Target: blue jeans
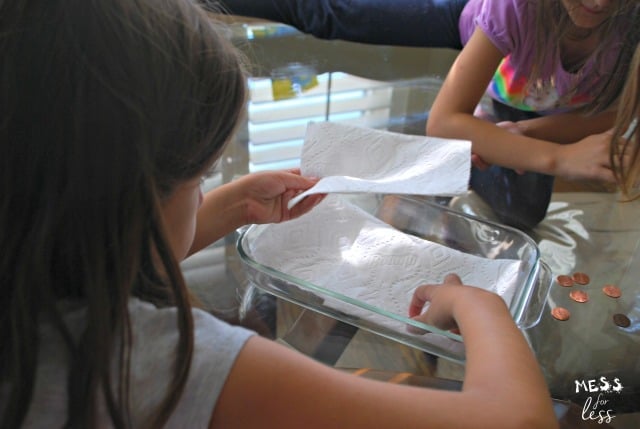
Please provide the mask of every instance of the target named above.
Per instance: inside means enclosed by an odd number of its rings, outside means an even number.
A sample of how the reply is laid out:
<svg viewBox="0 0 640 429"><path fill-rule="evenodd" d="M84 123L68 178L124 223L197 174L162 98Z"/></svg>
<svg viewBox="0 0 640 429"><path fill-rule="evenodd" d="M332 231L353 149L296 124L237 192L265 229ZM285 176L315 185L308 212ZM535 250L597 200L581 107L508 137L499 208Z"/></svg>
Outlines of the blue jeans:
<svg viewBox="0 0 640 429"><path fill-rule="evenodd" d="M494 165L487 169L482 171L474 167L471 172L470 187L477 194L489 205L502 223L522 229L528 229L532 228L545 218L550 201L554 183L554 176L532 172L527 172L520 174L511 169ZM493 106L495 115L501 121L518 121L538 117L535 113L522 111L494 102Z"/></svg>
<svg viewBox="0 0 640 429"><path fill-rule="evenodd" d="M290 25L305 33L324 39L339 39L363 43L405 46L436 47L462 49L458 28L458 19L468 0L219 0L228 13L265 19ZM209 0L201 0L206 4Z"/></svg>

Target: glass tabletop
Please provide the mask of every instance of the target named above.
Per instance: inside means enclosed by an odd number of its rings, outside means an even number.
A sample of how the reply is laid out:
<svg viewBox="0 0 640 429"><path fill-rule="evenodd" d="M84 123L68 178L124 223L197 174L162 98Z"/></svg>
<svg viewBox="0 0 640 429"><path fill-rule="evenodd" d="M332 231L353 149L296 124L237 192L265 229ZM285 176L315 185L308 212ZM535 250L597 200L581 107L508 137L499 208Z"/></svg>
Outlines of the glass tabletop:
<svg viewBox="0 0 640 429"><path fill-rule="evenodd" d="M640 202L621 203L617 194L594 188L588 184L570 184L556 189L546 219L529 234L539 248L542 260L550 267L553 279L560 275L588 274L589 282L566 287L553 280L540 322L525 332L545 374L553 397L561 401L568 401L579 408L582 424L595 423L584 411L609 411L617 417L608 424L615 428L640 427L640 269L638 245L640 241ZM316 39L279 24L257 22L230 24L231 36L248 57L251 76L246 121L224 158L223 173L226 181L248 172L263 169L298 166L306 123L311 120L342 121L364 126L411 134L423 134L429 108L457 52L445 49L380 46ZM260 328L274 337L333 365L344 367L375 367L383 370L433 373L448 379L461 379L462 369L378 336L281 301L246 283L246 272L235 251L235 236L228 237L227 264L234 274L245 286L244 314L255 317ZM449 202L450 208L490 221L494 220L492 212L471 192ZM552 317L552 309L560 306L571 313L567 321ZM614 288L603 289L607 284L619 288L620 296L611 293Z"/></svg>

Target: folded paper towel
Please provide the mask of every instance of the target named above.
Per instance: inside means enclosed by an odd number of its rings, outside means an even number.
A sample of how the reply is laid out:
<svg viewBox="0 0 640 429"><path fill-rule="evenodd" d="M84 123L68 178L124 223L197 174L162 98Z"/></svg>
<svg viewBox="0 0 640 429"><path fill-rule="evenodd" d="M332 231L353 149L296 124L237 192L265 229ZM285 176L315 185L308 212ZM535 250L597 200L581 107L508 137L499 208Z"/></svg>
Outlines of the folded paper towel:
<svg viewBox="0 0 640 429"><path fill-rule="evenodd" d="M299 218L280 224L269 225L252 244L251 249L257 262L345 297L325 304L343 312L394 330L398 332L404 331L410 300L416 286L427 283L441 283L445 275L453 272L457 273L465 284L474 285L495 292L509 304L518 285L517 278L522 262L517 260L483 258L456 250L397 230L339 195L330 195L310 212ZM362 309L346 303L352 301L363 304Z"/></svg>
<svg viewBox="0 0 640 429"><path fill-rule="evenodd" d="M469 141L409 135L330 122L312 123L308 124L301 159L301 171L303 175L322 178L316 185L289 201L289 209L308 195L322 193L358 193L362 192L425 195L455 196L467 192L471 165L471 145Z"/></svg>

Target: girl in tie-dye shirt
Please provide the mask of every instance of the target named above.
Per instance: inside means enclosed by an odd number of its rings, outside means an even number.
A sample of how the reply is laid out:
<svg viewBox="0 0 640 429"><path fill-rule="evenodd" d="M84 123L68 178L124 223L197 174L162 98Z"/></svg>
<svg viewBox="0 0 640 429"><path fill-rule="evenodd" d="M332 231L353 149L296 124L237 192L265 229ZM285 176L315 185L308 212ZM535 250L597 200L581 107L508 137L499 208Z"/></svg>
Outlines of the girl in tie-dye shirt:
<svg viewBox="0 0 640 429"><path fill-rule="evenodd" d="M430 113L427 129L429 135L471 140L475 164L470 185L493 209L500 221L522 228L531 228L544 218L550 199L555 175L570 179L594 179L605 182L614 182L609 161L607 143L592 136L612 128L615 112L615 103L623 85L634 48L640 38L640 8L635 0L469 0L458 22L464 47L450 71Z"/></svg>

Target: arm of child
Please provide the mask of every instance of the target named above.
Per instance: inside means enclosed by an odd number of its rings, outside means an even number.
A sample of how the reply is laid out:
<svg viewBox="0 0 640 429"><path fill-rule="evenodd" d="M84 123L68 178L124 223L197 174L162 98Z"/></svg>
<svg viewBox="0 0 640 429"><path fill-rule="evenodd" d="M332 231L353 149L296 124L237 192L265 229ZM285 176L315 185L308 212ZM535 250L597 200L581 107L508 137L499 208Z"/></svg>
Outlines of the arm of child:
<svg viewBox="0 0 640 429"><path fill-rule="evenodd" d="M524 135L535 138L564 144L576 142L594 134L598 134L610 129L614 126L616 115L616 110L612 109L603 112L591 115L587 115L581 112L575 112L544 116L539 118L525 120L517 122L518 127Z"/></svg>
<svg viewBox="0 0 640 429"><path fill-rule="evenodd" d="M198 211L197 218L195 239L189 253L194 253L242 226L255 223L277 223L296 218L305 213L321 201L323 194L311 195L290 210L287 206L289 200L317 183L317 179L301 176L297 170L260 172L246 175L234 181L223 185L208 192L205 196L202 205Z"/></svg>
<svg viewBox="0 0 640 429"><path fill-rule="evenodd" d="M452 66L432 107L427 125L427 135L440 137L465 139L472 141L472 150L486 163L499 165L519 170L531 171L575 179L597 179L607 181L614 181L609 165L608 151L590 140L584 140L572 145L560 145L551 141L511 132L487 121L474 117L473 113L503 55L480 29L476 29L471 38ZM570 157L584 149L592 156L588 158L582 157L578 162ZM565 149L570 146L578 147Z"/></svg>
<svg viewBox="0 0 640 429"><path fill-rule="evenodd" d="M395 427L406 429L417 428L542 428L549 429L558 427L546 385L538 365L521 332L516 328L504 302L496 295L478 288L459 285L458 277L449 277L445 285L422 288L418 300L433 300L427 316L442 327L458 326L464 338L467 356L466 373L462 391L457 392L405 386L365 379L332 369L303 355L264 338L254 337L247 342L237 359L212 413L211 428L233 427L238 428L289 429L325 429L329 427L360 429Z"/></svg>

